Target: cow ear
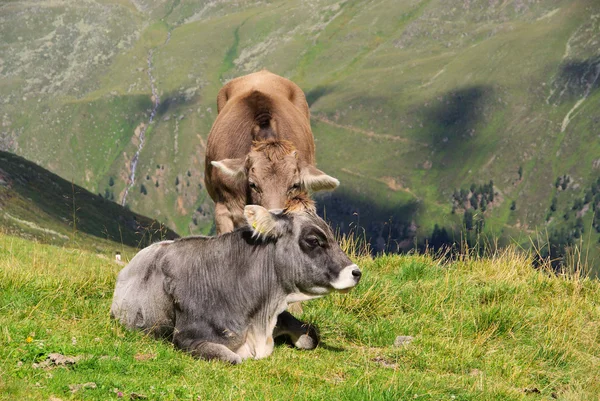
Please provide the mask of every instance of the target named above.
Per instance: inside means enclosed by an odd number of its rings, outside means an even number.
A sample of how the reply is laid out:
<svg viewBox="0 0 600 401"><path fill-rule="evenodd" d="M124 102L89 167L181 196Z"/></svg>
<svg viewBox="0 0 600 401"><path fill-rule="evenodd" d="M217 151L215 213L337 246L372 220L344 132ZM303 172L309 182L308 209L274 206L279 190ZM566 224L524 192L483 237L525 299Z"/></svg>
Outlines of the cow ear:
<svg viewBox="0 0 600 401"><path fill-rule="evenodd" d="M239 159L225 159L218 161L211 161L211 165L216 168L224 174L230 177L238 179L246 179L245 161L244 157Z"/></svg>
<svg viewBox="0 0 600 401"><path fill-rule="evenodd" d="M309 192L316 192L326 190L332 190L339 186L339 181L335 178L328 175L323 172L315 167L307 164L301 170L301 179L303 187Z"/></svg>
<svg viewBox="0 0 600 401"><path fill-rule="evenodd" d="M274 213L272 213L263 207L258 205L247 205L244 209L244 214L247 221L253 231L253 237L272 237L270 238L278 237L280 233L279 224L279 217Z"/></svg>

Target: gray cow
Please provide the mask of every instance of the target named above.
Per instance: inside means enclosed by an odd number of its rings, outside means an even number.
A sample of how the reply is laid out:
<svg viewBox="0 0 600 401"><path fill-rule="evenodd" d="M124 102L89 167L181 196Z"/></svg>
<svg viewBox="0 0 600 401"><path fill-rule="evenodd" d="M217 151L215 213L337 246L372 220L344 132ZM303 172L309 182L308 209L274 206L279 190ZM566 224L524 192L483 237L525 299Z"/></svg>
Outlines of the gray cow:
<svg viewBox="0 0 600 401"><path fill-rule="evenodd" d="M156 243L140 251L118 275L110 314L128 327L171 338L176 347L204 359L218 359L236 364L247 358L259 359L269 356L273 350L273 337L284 334L289 335L298 348L315 348L306 327L294 327L296 320L282 322L286 315L277 318L287 307L288 303L321 297L334 290L347 291L359 282L361 271L341 250L327 224L315 214L312 204L304 200L279 213L273 213L257 205L245 206L244 213L249 226L217 237L191 237Z"/></svg>

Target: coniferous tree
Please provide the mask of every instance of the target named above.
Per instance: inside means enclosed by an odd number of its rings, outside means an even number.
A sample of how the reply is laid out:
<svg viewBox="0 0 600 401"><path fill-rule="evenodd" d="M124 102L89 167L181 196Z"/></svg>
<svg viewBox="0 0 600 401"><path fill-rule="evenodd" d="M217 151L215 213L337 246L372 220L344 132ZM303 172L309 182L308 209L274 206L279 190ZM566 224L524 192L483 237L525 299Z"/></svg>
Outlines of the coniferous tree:
<svg viewBox="0 0 600 401"><path fill-rule="evenodd" d="M478 207L478 201L477 196L473 194L470 199L470 204L472 208L476 210Z"/></svg>
<svg viewBox="0 0 600 401"><path fill-rule="evenodd" d="M147 195L147 190L145 186L143 185L145 184L141 184L140 191L142 194Z"/></svg>
<svg viewBox="0 0 600 401"><path fill-rule="evenodd" d="M475 224L477 234L482 232L485 225L485 220L483 216L484 215L480 215Z"/></svg>
<svg viewBox="0 0 600 401"><path fill-rule="evenodd" d="M516 202L514 199L511 203L510 210L512 211L516 210Z"/></svg>
<svg viewBox="0 0 600 401"><path fill-rule="evenodd" d="M454 201L459 202L460 202L461 199L460 192L459 190L454 190L453 195L453 197Z"/></svg>
<svg viewBox="0 0 600 401"><path fill-rule="evenodd" d="M471 231L473 228L473 214L470 210L466 210L463 217L463 225L467 231Z"/></svg>
<svg viewBox="0 0 600 401"><path fill-rule="evenodd" d="M114 186L115 182L113 177L111 177L113 176L109 177L109 186L112 186L110 187Z"/></svg>
<svg viewBox="0 0 600 401"><path fill-rule="evenodd" d="M460 193L461 196L461 200L463 203L468 199L469 191L463 188L461 188Z"/></svg>
<svg viewBox="0 0 600 401"><path fill-rule="evenodd" d="M568 176L564 175L561 183L561 187L563 191L566 190L570 181L570 178Z"/></svg>

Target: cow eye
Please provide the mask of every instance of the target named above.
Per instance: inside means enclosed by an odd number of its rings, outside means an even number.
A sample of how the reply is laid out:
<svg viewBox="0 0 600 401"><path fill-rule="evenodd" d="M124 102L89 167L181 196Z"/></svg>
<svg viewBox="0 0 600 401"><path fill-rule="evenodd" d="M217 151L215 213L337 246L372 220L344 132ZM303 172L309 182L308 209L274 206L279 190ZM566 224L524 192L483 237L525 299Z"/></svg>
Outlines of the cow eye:
<svg viewBox="0 0 600 401"><path fill-rule="evenodd" d="M289 187L288 192L290 194L294 193L296 191L300 190L300 183L296 183Z"/></svg>
<svg viewBox="0 0 600 401"><path fill-rule="evenodd" d="M257 191L258 191L258 186L253 182L249 182L249 186L252 190Z"/></svg>
<svg viewBox="0 0 600 401"><path fill-rule="evenodd" d="M320 246L321 246L321 242L318 237L312 235L305 238L306 243L312 248L316 248Z"/></svg>

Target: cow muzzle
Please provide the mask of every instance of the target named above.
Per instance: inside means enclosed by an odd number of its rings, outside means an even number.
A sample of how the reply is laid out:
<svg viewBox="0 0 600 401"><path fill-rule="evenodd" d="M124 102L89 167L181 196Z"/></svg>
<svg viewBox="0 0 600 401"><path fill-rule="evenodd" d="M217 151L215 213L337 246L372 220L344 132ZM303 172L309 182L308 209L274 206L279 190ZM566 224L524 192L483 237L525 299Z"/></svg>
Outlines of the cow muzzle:
<svg viewBox="0 0 600 401"><path fill-rule="evenodd" d="M346 292L350 289L357 285L360 280L362 273L356 264L351 265L347 266L340 271L338 277L335 281L331 282L331 286L335 289L342 292Z"/></svg>

